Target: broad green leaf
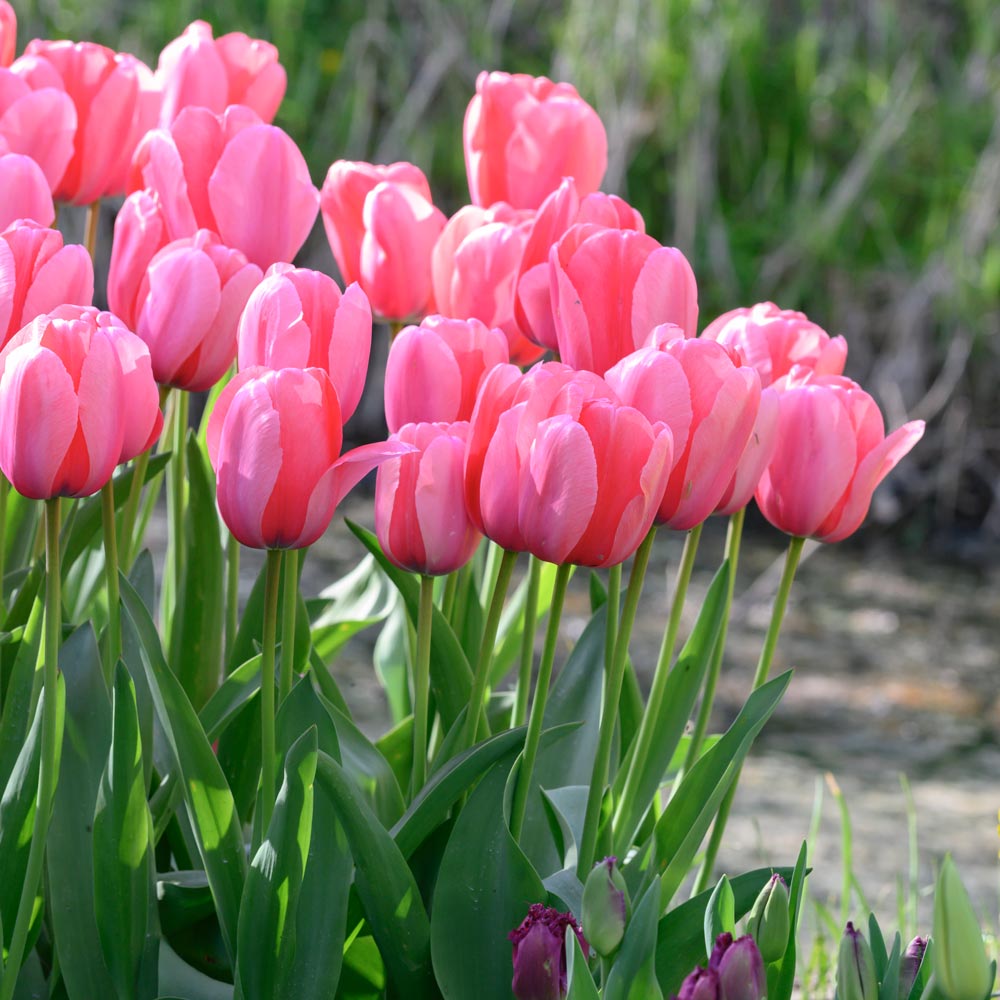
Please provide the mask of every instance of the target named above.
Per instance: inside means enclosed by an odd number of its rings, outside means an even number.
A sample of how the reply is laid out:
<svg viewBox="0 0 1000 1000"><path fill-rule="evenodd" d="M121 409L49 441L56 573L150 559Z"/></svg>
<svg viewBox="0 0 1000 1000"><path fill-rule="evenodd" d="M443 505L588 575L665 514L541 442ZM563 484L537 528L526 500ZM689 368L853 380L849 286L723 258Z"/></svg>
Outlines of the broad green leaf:
<svg viewBox="0 0 1000 1000"><path fill-rule="evenodd" d="M380 754L388 763L400 788L408 788L412 775L413 753L413 717L409 714L376 740L374 745Z"/></svg>
<svg viewBox="0 0 1000 1000"><path fill-rule="evenodd" d="M385 692L393 724L398 723L412 712L409 679L409 631L412 627L403 600L397 597L396 605L386 619L375 644L373 662L376 674Z"/></svg>
<svg viewBox="0 0 1000 1000"><path fill-rule="evenodd" d="M725 933L733 934L735 929L735 900L733 892L728 876L723 875L715 887L709 900L705 913L704 926L706 953L710 954L719 935Z"/></svg>
<svg viewBox="0 0 1000 1000"><path fill-rule="evenodd" d="M567 989L566 1000L600 1000L600 996L589 969L577 936L574 932L568 931L565 937L565 948L567 968Z"/></svg>
<svg viewBox="0 0 1000 1000"><path fill-rule="evenodd" d="M532 903L546 901L547 894L539 876L511 836L504 813L507 779L514 761L512 754L492 767L476 787L456 821L441 861L432 907L431 942L434 969L441 992L451 1000L510 1000L511 952L507 934L521 923Z"/></svg>
<svg viewBox="0 0 1000 1000"><path fill-rule="evenodd" d="M893 945L884 963L878 971L878 978L880 983L879 994L879 1000L897 1000L899 988L899 978L901 959L901 937L897 931L893 939ZM870 919L874 919L873 914Z"/></svg>
<svg viewBox="0 0 1000 1000"><path fill-rule="evenodd" d="M430 929L426 911L413 875L396 844L357 790L345 770L328 756L320 752L317 774L317 784L320 794L328 796L344 828L356 865L355 886L385 965L387 975L395 993L417 999L433 996L433 979L430 968Z"/></svg>
<svg viewBox="0 0 1000 1000"><path fill-rule="evenodd" d="M351 720L352 714L337 684L330 671L313 648L310 652L310 670L317 682L320 692L326 700L337 707L342 714Z"/></svg>
<svg viewBox="0 0 1000 1000"><path fill-rule="evenodd" d="M188 927L214 914L214 904L207 876L203 870L182 870L158 874L156 878L156 892L159 903L160 924L164 934L171 936L180 929Z"/></svg>
<svg viewBox="0 0 1000 1000"><path fill-rule="evenodd" d="M232 986L210 977L185 963L164 940L160 945L159 958L159 1000L234 1000L234 990Z"/></svg>
<svg viewBox="0 0 1000 1000"><path fill-rule="evenodd" d="M186 465L188 492L184 525L182 582L171 619L169 663L194 707L200 709L219 685L223 645L225 559L215 498L214 477L192 433L189 430L186 445Z"/></svg>
<svg viewBox="0 0 1000 1000"><path fill-rule="evenodd" d="M228 724L245 705L259 693L260 683L261 658L259 654L242 664L228 676L198 713L200 722L208 739L213 742L219 739Z"/></svg>
<svg viewBox="0 0 1000 1000"><path fill-rule="evenodd" d="M16 595L8 609L3 623L5 630L10 631L19 626L23 626L27 621L37 598L39 598L40 590L44 576L44 556L35 559L31 564L27 573L18 587Z"/></svg>
<svg viewBox="0 0 1000 1000"><path fill-rule="evenodd" d="M575 785L552 789L542 789L541 793L555 844L561 856L562 865L568 866L577 859L577 849L582 837L589 786Z"/></svg>
<svg viewBox="0 0 1000 1000"><path fill-rule="evenodd" d="M111 747L99 788L93 829L94 901L99 937L106 963L117 988L119 1000L138 998L139 971L145 949L153 867L151 844L152 823L146 799L140 733L134 688L126 668L120 661L115 670L112 706Z"/></svg>
<svg viewBox="0 0 1000 1000"><path fill-rule="evenodd" d="M167 666L149 613L128 581L121 579L121 594L126 613L136 628L142 645L142 658L158 718L177 770L182 780L188 817L197 835L197 846L212 889L221 928L229 955L234 961L239 904L246 870L246 858L240 824L232 794L196 714L179 683Z"/></svg>
<svg viewBox="0 0 1000 1000"><path fill-rule="evenodd" d="M144 787L150 787L154 766L159 773L169 772L170 762L162 740L155 739L155 714L152 697L142 663L141 642L128 616L122 615L122 658L131 678L134 687L141 740L144 775ZM152 559L149 550L145 550L137 557L128 578L145 605L150 608L155 602L155 580Z"/></svg>
<svg viewBox="0 0 1000 1000"><path fill-rule="evenodd" d="M284 765L284 777L264 839L250 866L240 907L238 933L237 990L245 1000L265 1000L288 995L281 986L296 949L295 929L299 892L305 872L312 830L313 790L317 758L317 737L315 729L310 729L297 740L289 750Z"/></svg>
<svg viewBox="0 0 1000 1000"><path fill-rule="evenodd" d="M35 603L23 632L14 661L5 693L2 718L0 718L0 788L5 786L21 752L32 715L32 707L41 684L41 666L38 655L42 639L44 616L44 603L39 599Z"/></svg>
<svg viewBox="0 0 1000 1000"><path fill-rule="evenodd" d="M4 551L4 564L7 568L8 575L15 569L30 565L39 517L43 504L20 495L12 487L6 485L7 493L5 528L3 539Z"/></svg>
<svg viewBox="0 0 1000 1000"><path fill-rule="evenodd" d="M571 865L545 878L543 883L549 894L549 903L556 908L564 911L568 910L576 915L582 913L582 899L584 886L576 874L576 863L575 858Z"/></svg>
<svg viewBox="0 0 1000 1000"><path fill-rule="evenodd" d="M472 673L466 656L451 627L439 610L434 608L431 644L431 689L446 730L451 727L461 710L467 705L472 686ZM348 520L347 525L371 553L401 594L412 622L417 622L419 599L419 583L414 575L400 570L386 559L374 534Z"/></svg>
<svg viewBox="0 0 1000 1000"><path fill-rule="evenodd" d="M655 965L655 954L657 942L659 909L659 888L653 883L636 904L603 992L603 1000L662 1000L662 992L656 978Z"/></svg>
<svg viewBox="0 0 1000 1000"><path fill-rule="evenodd" d="M707 592L695 625L667 678L662 713L652 726L653 739L648 754L639 773L634 794L626 798L621 795L626 772L621 768L614 784L614 798L618 806L614 821L615 853L624 857L633 842L637 830L663 780L672 757L683 734L702 686L704 677L715 647L725 609L729 573L728 561L724 561Z"/></svg>

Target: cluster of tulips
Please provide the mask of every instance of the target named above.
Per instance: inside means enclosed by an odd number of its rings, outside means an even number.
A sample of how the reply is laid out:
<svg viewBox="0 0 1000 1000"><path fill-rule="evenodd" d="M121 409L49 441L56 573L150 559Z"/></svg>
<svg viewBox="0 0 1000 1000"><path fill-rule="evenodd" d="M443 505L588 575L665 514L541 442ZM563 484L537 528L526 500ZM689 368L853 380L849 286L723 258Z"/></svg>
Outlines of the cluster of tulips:
<svg viewBox="0 0 1000 1000"><path fill-rule="evenodd" d="M9 1000L27 942L58 771L59 499L102 493L108 623L103 672L118 705L122 645L118 567L132 567L159 471L150 465L152 448L172 449L167 474L171 534L162 615L181 604L189 393L210 392L202 440L215 474L215 500L229 532L230 581L237 579L239 544L268 551L260 639L260 789L253 848L283 820L288 784L278 797L276 714L292 691L295 641L298 553L323 535L346 492L377 467L374 548L386 564L419 576L413 604L412 705L407 802L425 805L441 759L489 748L491 661L517 553L531 553L521 632L527 637L515 697L504 724L524 742L503 821L514 845L526 843L526 818L541 807L536 778L562 602L573 566L608 569L603 698L571 869L582 887L602 845L626 855L648 825L650 806L664 773L663 708L676 693L670 667L700 526L715 512L732 517L722 591L731 599L743 512L753 497L768 521L792 537L775 613L753 686L764 686L803 539L837 542L860 528L877 485L923 435L917 420L887 435L877 403L843 372L848 346L800 313L766 303L725 313L699 332L697 281L684 254L649 237L637 210L599 189L607 162L607 136L598 116L570 84L499 72L481 73L464 122L464 144L471 202L446 219L418 166L335 162L317 191L296 143L273 122L287 83L274 46L197 22L163 50L155 72L133 56L90 43L32 41L16 59L14 11L0 0L0 467L22 497L47 501L47 591L38 802L16 923L5 923L6 966L0 1000ZM656 526L690 533L650 697L608 799L619 705L636 682L627 647ZM431 692L432 643L450 635L483 536L492 543L477 657L471 657L465 707L445 712L446 685ZM374 319L388 323L393 337L384 376L388 439L342 453L345 423L359 406L369 364ZM106 312L94 308L94 252L101 199L123 196L110 255ZM320 212L345 290L326 274L292 265ZM717 650L685 769L698 764L722 648L717 619L703 659ZM86 246L65 245L54 224L57 202L89 207ZM543 563L554 564L545 648L532 694L533 654ZM565 996L565 973L536 988L536 970L514 973L518 997ZM733 769L702 875L704 888L735 786ZM562 941L574 921L538 904L537 918ZM207 664L208 690L185 692L198 710L219 685L218 664ZM251 966L239 964L237 988L261 997ZM284 592L280 679L275 678L279 586ZM419 989L383 954L393 988ZM134 996L135 969L122 972L120 996ZM748 945L735 942L728 962L742 969ZM635 557L622 603L621 564ZM461 811L461 788L445 806ZM528 921L513 940L525 949Z"/></svg>

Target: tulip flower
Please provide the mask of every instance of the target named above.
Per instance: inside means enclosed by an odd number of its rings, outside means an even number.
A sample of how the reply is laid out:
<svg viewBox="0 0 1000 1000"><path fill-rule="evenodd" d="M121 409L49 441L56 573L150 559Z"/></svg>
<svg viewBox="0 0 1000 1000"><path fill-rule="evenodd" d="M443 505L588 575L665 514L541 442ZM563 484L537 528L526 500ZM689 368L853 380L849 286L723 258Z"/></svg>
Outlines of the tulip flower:
<svg viewBox="0 0 1000 1000"><path fill-rule="evenodd" d="M92 303L94 288L93 264L85 248L75 244L64 246L61 233L29 220L20 220L0 234L0 346L4 345L23 327L39 316L49 312L64 304L86 306Z"/></svg>
<svg viewBox="0 0 1000 1000"><path fill-rule="evenodd" d="M672 1000L720 1000L721 995L719 977L717 972L713 969L697 967L683 981L678 994Z"/></svg>
<svg viewBox="0 0 1000 1000"><path fill-rule="evenodd" d="M927 946L927 939L916 935L909 943L900 962L899 981L897 995L897 1000L908 1000L922 963Z"/></svg>
<svg viewBox="0 0 1000 1000"><path fill-rule="evenodd" d="M745 507L753 497L760 479L771 458L777 445L779 406L777 393L770 387L761 391L759 407L753 429L737 465L732 479L715 508L716 513L730 515Z"/></svg>
<svg viewBox="0 0 1000 1000"><path fill-rule="evenodd" d="M64 306L33 320L6 345L0 356L0 467L18 492L34 500L62 496L87 496L97 491L111 478L115 465L148 448L158 436L162 421L144 347L118 318L90 307Z"/></svg>
<svg viewBox="0 0 1000 1000"><path fill-rule="evenodd" d="M13 61L16 50L17 20L16 13L8 0L0 0L0 67L8 67Z"/></svg>
<svg viewBox="0 0 1000 1000"><path fill-rule="evenodd" d="M154 255L142 280L127 316L134 317L135 331L149 347L156 381L162 385L197 391L208 389L222 377L236 356L238 322L243 309L262 276L259 268L248 262L241 252L224 246L213 233L200 229L193 237L173 241Z"/></svg>
<svg viewBox="0 0 1000 1000"><path fill-rule="evenodd" d="M801 312L781 309L770 301L747 308L735 309L720 316L705 329L702 336L738 349L746 362L760 373L762 386L767 387L788 373L796 365L820 374L842 375L847 354L847 343L842 336L832 338Z"/></svg>
<svg viewBox="0 0 1000 1000"><path fill-rule="evenodd" d="M30 219L44 226L51 226L55 219L55 211L48 183L39 165L27 155L0 152L0 231L5 229L19 219ZM0 151L5 145L0 135Z"/></svg>
<svg viewBox="0 0 1000 1000"><path fill-rule="evenodd" d="M239 367L299 368L318 367L327 371L337 391L343 419L347 421L354 412L361 398L369 361L372 332L372 317L368 300L357 284L353 284L342 294L333 279L319 271L293 268L290 264L279 263L272 266L249 298L239 320L237 358Z"/></svg>
<svg viewBox="0 0 1000 1000"><path fill-rule="evenodd" d="M557 343L561 359L573 367L602 373L645 343L655 326L668 323L678 325L687 337L695 336L698 311L696 282L689 263L679 249L663 247L645 233L581 224L572 226L549 252L550 290Z"/></svg>
<svg viewBox="0 0 1000 1000"><path fill-rule="evenodd" d="M837 967L837 997L841 1000L874 1000L878 995L878 985L873 955L870 946L862 932L856 929L852 923L848 922L840 944Z"/></svg>
<svg viewBox="0 0 1000 1000"><path fill-rule="evenodd" d="M19 60L21 71L0 67L0 139L9 151L29 156L40 166L51 192L56 189L73 156L77 121L77 112L72 100L62 88L61 77L46 63L28 58ZM34 64L39 64L41 72L37 74L26 70Z"/></svg>
<svg viewBox="0 0 1000 1000"><path fill-rule="evenodd" d="M642 215L617 196L595 192L581 199L573 178L567 177L544 201L534 216L518 269L514 316L520 331L536 344L554 350L558 349L554 323L548 264L550 249L573 224L593 223L604 227L645 232Z"/></svg>
<svg viewBox="0 0 1000 1000"><path fill-rule="evenodd" d="M912 421L885 437L883 419L876 403L860 386L843 376L819 375L795 370L775 385L779 390L779 413L777 447L755 490L757 503L765 517L780 530L799 537L811 536L827 543L842 540L858 529L867 513L875 488L924 434L924 421Z"/></svg>
<svg viewBox="0 0 1000 1000"><path fill-rule="evenodd" d="M33 40L27 47L23 56L12 64L12 68L35 90L51 87L62 89L72 100L76 113L73 154L53 193L56 200L85 206L106 196L124 194L123 179L138 138L137 121L143 116L142 87L137 59L91 42Z"/></svg>
<svg viewBox="0 0 1000 1000"><path fill-rule="evenodd" d="M749 934L733 940L731 933L725 933L718 936L709 959L708 971L717 973L719 1000L762 1000L766 992L766 982L763 959L754 940Z"/></svg>
<svg viewBox="0 0 1000 1000"><path fill-rule="evenodd" d="M322 216L331 249L345 283L359 281L375 312L384 319L398 321L425 314L432 300L431 253L445 223L445 216L432 204L429 186L421 170L409 163L398 163L387 166L338 161L330 167L321 192Z"/></svg>
<svg viewBox="0 0 1000 1000"><path fill-rule="evenodd" d="M933 940L933 981L939 993L948 1000L985 1000L990 995L994 982L994 970L986 955L981 927L968 895L950 855L946 855L939 872L934 897Z"/></svg>
<svg viewBox="0 0 1000 1000"><path fill-rule="evenodd" d="M190 237L200 228L213 230L226 245L243 252L249 261L263 269L278 261L290 262L308 237L318 210L318 195L301 152L286 133L274 126L264 124L252 109L235 104L218 115L203 107L185 107L168 129L153 129L140 143L133 158L128 187L130 193L146 188L158 198L170 239ZM251 210L261 204L266 210Z"/></svg>
<svg viewBox="0 0 1000 1000"><path fill-rule="evenodd" d="M584 886L582 901L582 920L588 940L596 952L603 957L610 957L622 941L629 916L630 905L627 888L615 857L606 857L593 867Z"/></svg>
<svg viewBox="0 0 1000 1000"><path fill-rule="evenodd" d="M747 930L756 943L764 963L778 962L784 955L787 947L790 929L789 918L789 899L787 885L779 874L774 874L758 895L747 919Z"/></svg>
<svg viewBox="0 0 1000 1000"><path fill-rule="evenodd" d="M759 377L754 369L738 366L726 349L711 341L669 335L676 331L657 329L652 340L662 342L662 347L645 347L627 356L606 374L609 384L625 403L637 407L650 421L662 421L673 430L676 460L656 519L678 531L693 528L711 514L727 495L734 496L740 483L733 480L755 427L760 403Z"/></svg>
<svg viewBox="0 0 1000 1000"><path fill-rule="evenodd" d="M564 944L567 930L571 929L576 935L584 954L588 954L589 948L581 928L571 913L563 913L536 903L531 905L527 915L520 925L507 936L513 945L512 958L514 973L511 987L516 1000L562 1000L566 995L568 987Z"/></svg>
<svg viewBox="0 0 1000 1000"><path fill-rule="evenodd" d="M479 386L486 373L496 366L508 362L508 345L502 331L489 328L477 319L459 320L435 315L426 317L419 325L404 328L391 344L385 368L385 412L389 431L394 432L407 423L468 421L472 415Z"/></svg>
<svg viewBox="0 0 1000 1000"><path fill-rule="evenodd" d="M388 559L402 569L428 575L443 575L453 572L468 562L482 537L470 521L465 504L463 470L468 422L406 424L390 438L414 446L412 452L386 461L378 470L375 497L375 527L380 544Z"/></svg>
<svg viewBox="0 0 1000 1000"><path fill-rule="evenodd" d="M133 329L138 325L138 309L142 306L139 293L153 258L170 242L166 222L155 194L149 191L137 191L127 197L116 216L107 284L107 295L110 308Z"/></svg>
<svg viewBox="0 0 1000 1000"><path fill-rule="evenodd" d="M599 116L569 83L554 83L544 77L483 71L477 78L476 92L466 111L463 133L466 167L472 203L486 207L502 200L517 208L537 209L564 177L573 177L581 195L598 190L607 166L607 135Z"/></svg>
<svg viewBox="0 0 1000 1000"><path fill-rule="evenodd" d="M343 419L337 393L326 372L318 368L272 370L257 367L240 372L221 392L208 422L207 439L210 459L217 478L217 500L223 519L239 543L256 548L303 548L315 542L328 526L337 505L356 483L385 459L412 450L407 444L388 442L363 446L341 456Z"/></svg>
<svg viewBox="0 0 1000 1000"><path fill-rule="evenodd" d="M286 90L286 72L279 62L277 49L269 43L236 32L214 39L211 25L203 21L195 21L188 26L182 35L168 44L161 53L156 72L164 95L160 123L168 127L186 106L201 106L219 115L230 105L238 104L250 107L267 125L272 122Z"/></svg>

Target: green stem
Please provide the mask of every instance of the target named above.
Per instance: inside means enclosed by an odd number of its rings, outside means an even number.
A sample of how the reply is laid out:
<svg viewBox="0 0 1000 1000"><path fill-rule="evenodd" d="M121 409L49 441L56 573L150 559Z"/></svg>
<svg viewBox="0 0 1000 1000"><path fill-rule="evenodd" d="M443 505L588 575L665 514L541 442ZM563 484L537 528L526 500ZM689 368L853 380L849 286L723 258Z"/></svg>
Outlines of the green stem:
<svg viewBox="0 0 1000 1000"><path fill-rule="evenodd" d="M7 959L0 982L0 1000L8 1000L12 997L23 959L37 891L41 882L46 837L57 783L58 746L62 736L59 725L58 700L58 659L61 625L61 595L59 533L59 499L53 498L46 501L45 518L46 552L46 581L43 653L44 698L42 708L42 741L36 807L28 858Z"/></svg>
<svg viewBox="0 0 1000 1000"><path fill-rule="evenodd" d="M441 603L441 611L445 619L452 623L452 615L455 605L455 601L459 579L460 570L455 570L446 577Z"/></svg>
<svg viewBox="0 0 1000 1000"><path fill-rule="evenodd" d="M267 553L262 634L261 665L261 721L262 753L260 806L261 810L260 837L266 836L275 800L276 770L275 755L275 651L278 613L278 599L282 550L269 549Z"/></svg>
<svg viewBox="0 0 1000 1000"><path fill-rule="evenodd" d="M126 499L122 514L121 548L120 557L122 567L127 573L131 568L138 539L133 538L143 487L152 449L148 449L135 458L133 465L133 474L128 495Z"/></svg>
<svg viewBox="0 0 1000 1000"><path fill-rule="evenodd" d="M114 673L115 665L121 655L122 644L118 571L118 559L113 481L109 480L101 489L102 510L102 520L105 554L105 575L108 604L108 627L106 655L104 665L105 680L110 690Z"/></svg>
<svg viewBox="0 0 1000 1000"><path fill-rule="evenodd" d="M234 536L229 534L226 546L226 619L225 642L225 663L229 663L238 630L239 586L240 558L241 553L240 544Z"/></svg>
<svg viewBox="0 0 1000 1000"><path fill-rule="evenodd" d="M620 563L610 568L609 575L607 598L607 611L605 645L605 672L610 671L618 625L622 571L622 567Z"/></svg>
<svg viewBox="0 0 1000 1000"><path fill-rule="evenodd" d="M698 758L710 717L727 639L729 620L733 598L746 508L744 507L732 514L728 526L725 553L725 557L728 561L728 579L721 626L706 679L703 695L684 764L674 783L674 789L693 765Z"/></svg>
<svg viewBox="0 0 1000 1000"><path fill-rule="evenodd" d="M96 264L96 257L95 257L99 218L100 214L100 198L88 205L86 216L84 245L92 261Z"/></svg>
<svg viewBox="0 0 1000 1000"><path fill-rule="evenodd" d="M282 647L280 669L279 692L279 703L290 693L292 686L295 651L295 628L298 596L299 596L298 574L299 554L298 550L290 549L283 552L283 575L284 579L281 641Z"/></svg>
<svg viewBox="0 0 1000 1000"><path fill-rule="evenodd" d="M489 678L496 636L507 590L517 556L516 552L504 550L497 575L475 669L469 704L457 752L469 748L476 742L483 702Z"/></svg>
<svg viewBox="0 0 1000 1000"><path fill-rule="evenodd" d="M171 618L176 607L183 584L184 518L185 474L185 440L188 421L188 394L182 390L175 388L172 433L172 455L167 468L168 482L168 512L170 528L169 550L171 554L170 565L173 589L169 612Z"/></svg>
<svg viewBox="0 0 1000 1000"><path fill-rule="evenodd" d="M688 587L703 526L699 524L688 533L677 575L671 610L663 638L647 704L635 741L632 755L615 818L616 825L620 822L626 802L633 805L637 792L637 787L645 768L662 714L667 684Z"/></svg>
<svg viewBox="0 0 1000 1000"><path fill-rule="evenodd" d="M753 690L756 690L766 682L782 625L794 576L799 563L805 539L801 537L791 537L787 551L785 563L769 624L753 681ZM704 860L695 883L694 894L704 891L708 886L736 792L740 776L738 771L721 804L712 831Z"/></svg>
<svg viewBox="0 0 1000 1000"><path fill-rule="evenodd" d="M541 562L536 556L529 556L529 573L523 621L520 662L511 727L515 728L523 724L526 719L534 656L535 636L537 625L538 604L541 570Z"/></svg>
<svg viewBox="0 0 1000 1000"><path fill-rule="evenodd" d="M10 485L6 478L0 474L0 617L5 617L6 613L5 594L3 584L5 568L6 528L7 504Z"/></svg>
<svg viewBox="0 0 1000 1000"><path fill-rule="evenodd" d="M577 873L581 881L585 880L593 864L599 829L602 800L607 779L614 733L630 637L656 530L654 526L636 551L631 571L610 669L606 678L598 745L589 788L581 846L578 858Z"/></svg>
<svg viewBox="0 0 1000 1000"><path fill-rule="evenodd" d="M538 749L558 638L563 603L572 568L571 564L561 564L557 569L545 640L519 773L512 803L510 830L515 841L519 841L524 820L533 777L533 771Z"/></svg>
<svg viewBox="0 0 1000 1000"><path fill-rule="evenodd" d="M415 695L413 732L414 736L411 788L411 799L417 795L425 782L428 747L428 714L430 679L430 654L433 619L433 577L421 574L416 651L414 666L414 687Z"/></svg>

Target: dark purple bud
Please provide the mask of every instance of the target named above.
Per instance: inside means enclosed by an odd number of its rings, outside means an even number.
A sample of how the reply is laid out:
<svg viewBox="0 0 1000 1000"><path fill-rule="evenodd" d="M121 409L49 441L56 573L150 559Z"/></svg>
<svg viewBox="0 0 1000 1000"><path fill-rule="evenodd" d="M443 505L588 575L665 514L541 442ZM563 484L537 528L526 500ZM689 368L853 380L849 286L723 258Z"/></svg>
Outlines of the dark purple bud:
<svg viewBox="0 0 1000 1000"><path fill-rule="evenodd" d="M722 958L725 953L733 943L733 935L727 931L718 935L715 942L712 952L709 958L709 969L718 970Z"/></svg>
<svg viewBox="0 0 1000 1000"><path fill-rule="evenodd" d="M731 943L721 956L718 965L718 972L722 1000L761 1000L766 991L766 982L763 959L755 941L750 935L744 935Z"/></svg>
<svg viewBox="0 0 1000 1000"><path fill-rule="evenodd" d="M682 983L679 994L671 1000L720 1000L720 986L718 973L714 969L698 967L689 974Z"/></svg>
<svg viewBox="0 0 1000 1000"><path fill-rule="evenodd" d="M898 1000L907 1000L917 976L926 948L927 940L917 935L908 945L901 961L899 979Z"/></svg>
<svg viewBox="0 0 1000 1000"><path fill-rule="evenodd" d="M511 988L517 1000L563 1000L567 992L567 974L564 945L567 928L572 928L576 934L585 955L589 953L589 948L579 925L571 913L563 913L539 904L532 904L525 919L508 936L513 945L512 957L514 972Z"/></svg>

